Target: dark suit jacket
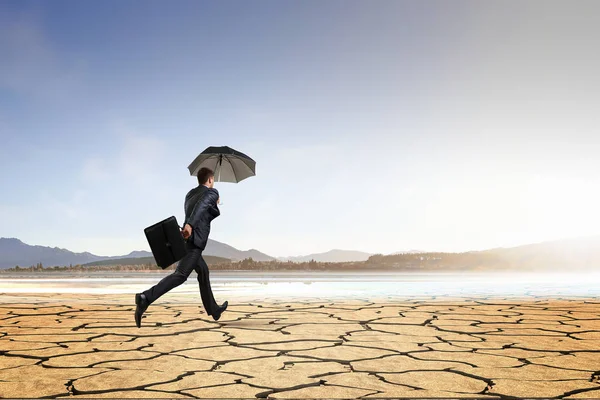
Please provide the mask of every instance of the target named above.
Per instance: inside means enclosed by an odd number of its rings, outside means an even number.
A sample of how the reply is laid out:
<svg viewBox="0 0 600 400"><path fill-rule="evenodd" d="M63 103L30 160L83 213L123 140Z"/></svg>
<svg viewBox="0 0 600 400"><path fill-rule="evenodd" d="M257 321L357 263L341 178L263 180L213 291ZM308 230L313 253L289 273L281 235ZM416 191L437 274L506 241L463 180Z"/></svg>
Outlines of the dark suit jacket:
<svg viewBox="0 0 600 400"><path fill-rule="evenodd" d="M199 185L188 192L186 196L184 206L186 215L184 225L189 224L192 228L192 235L188 239L188 243L191 238L193 244L203 250L206 246L210 230L210 224L212 220L220 215L217 203L219 196L217 189L213 188L209 188L203 185Z"/></svg>

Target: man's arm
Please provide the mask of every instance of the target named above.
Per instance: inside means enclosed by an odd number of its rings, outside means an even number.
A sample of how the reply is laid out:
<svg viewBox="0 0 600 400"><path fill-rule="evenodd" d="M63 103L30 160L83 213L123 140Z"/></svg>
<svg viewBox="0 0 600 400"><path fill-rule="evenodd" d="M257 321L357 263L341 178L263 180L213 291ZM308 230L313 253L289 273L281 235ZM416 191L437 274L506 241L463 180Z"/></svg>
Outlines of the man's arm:
<svg viewBox="0 0 600 400"><path fill-rule="evenodd" d="M213 217L220 215L220 211L217 207L217 201L219 198L219 194L217 190L213 188L209 188L201 200L197 202L189 217L186 221L193 229L199 223L199 219L202 214L205 210L209 212Z"/></svg>
<svg viewBox="0 0 600 400"><path fill-rule="evenodd" d="M186 194L184 201L184 221L182 225L184 228L187 223L188 223L189 217L187 214L186 206L189 199L192 193L193 189Z"/></svg>

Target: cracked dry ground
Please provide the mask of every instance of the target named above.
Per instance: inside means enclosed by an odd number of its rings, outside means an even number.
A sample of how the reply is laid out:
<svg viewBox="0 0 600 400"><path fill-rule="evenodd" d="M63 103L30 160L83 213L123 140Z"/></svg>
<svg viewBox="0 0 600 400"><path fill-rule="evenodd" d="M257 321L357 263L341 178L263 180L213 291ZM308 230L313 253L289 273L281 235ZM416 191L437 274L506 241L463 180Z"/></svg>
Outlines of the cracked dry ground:
<svg viewBox="0 0 600 400"><path fill-rule="evenodd" d="M275 300L229 299L229 308L217 323L205 314L199 299L172 294L158 300L146 311L140 330L134 325L133 295L30 295L0 294L0 397L59 398L66 397L267 398L500 398L542 397L547 398L600 398L600 300L596 298L546 298L527 296L520 298L412 297L359 300L293 299Z"/></svg>

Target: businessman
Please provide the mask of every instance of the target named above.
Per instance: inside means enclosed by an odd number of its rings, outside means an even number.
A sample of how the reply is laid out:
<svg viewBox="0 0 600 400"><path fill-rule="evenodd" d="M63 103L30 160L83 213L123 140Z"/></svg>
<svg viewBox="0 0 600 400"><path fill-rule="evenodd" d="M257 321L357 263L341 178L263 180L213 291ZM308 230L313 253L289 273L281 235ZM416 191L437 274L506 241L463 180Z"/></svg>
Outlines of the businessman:
<svg viewBox="0 0 600 400"><path fill-rule="evenodd" d="M135 321L138 329L141 325L142 315L148 307L151 304L163 294L185 282L189 276L192 270L196 270L203 305L208 315L212 316L214 320L218 320L229 304L226 300L220 307L215 301L210 284L208 267L202 255L207 243L210 230L210 222L221 214L217 205L219 201L219 193L214 187L214 172L208 168L201 168L197 175L199 185L188 192L184 201L185 215L184 226L182 230L182 236L186 240L187 254L180 260L176 269L173 273L163 278L158 284L143 292L135 295L136 310L135 315Z"/></svg>

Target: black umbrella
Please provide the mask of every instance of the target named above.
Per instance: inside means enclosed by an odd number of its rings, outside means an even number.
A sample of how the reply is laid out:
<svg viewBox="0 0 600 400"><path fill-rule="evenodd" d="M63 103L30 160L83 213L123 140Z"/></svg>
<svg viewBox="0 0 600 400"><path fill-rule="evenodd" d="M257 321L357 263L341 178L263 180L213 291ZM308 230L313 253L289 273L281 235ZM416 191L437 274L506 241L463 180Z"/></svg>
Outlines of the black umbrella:
<svg viewBox="0 0 600 400"><path fill-rule="evenodd" d="M227 146L222 146L218 147L212 146L207 148L195 158L193 162L188 167L191 176L197 176L198 171L203 167L207 167L213 170L216 177L215 181L237 183L247 178L255 175L255 169L256 163L253 159L246 155Z"/></svg>

